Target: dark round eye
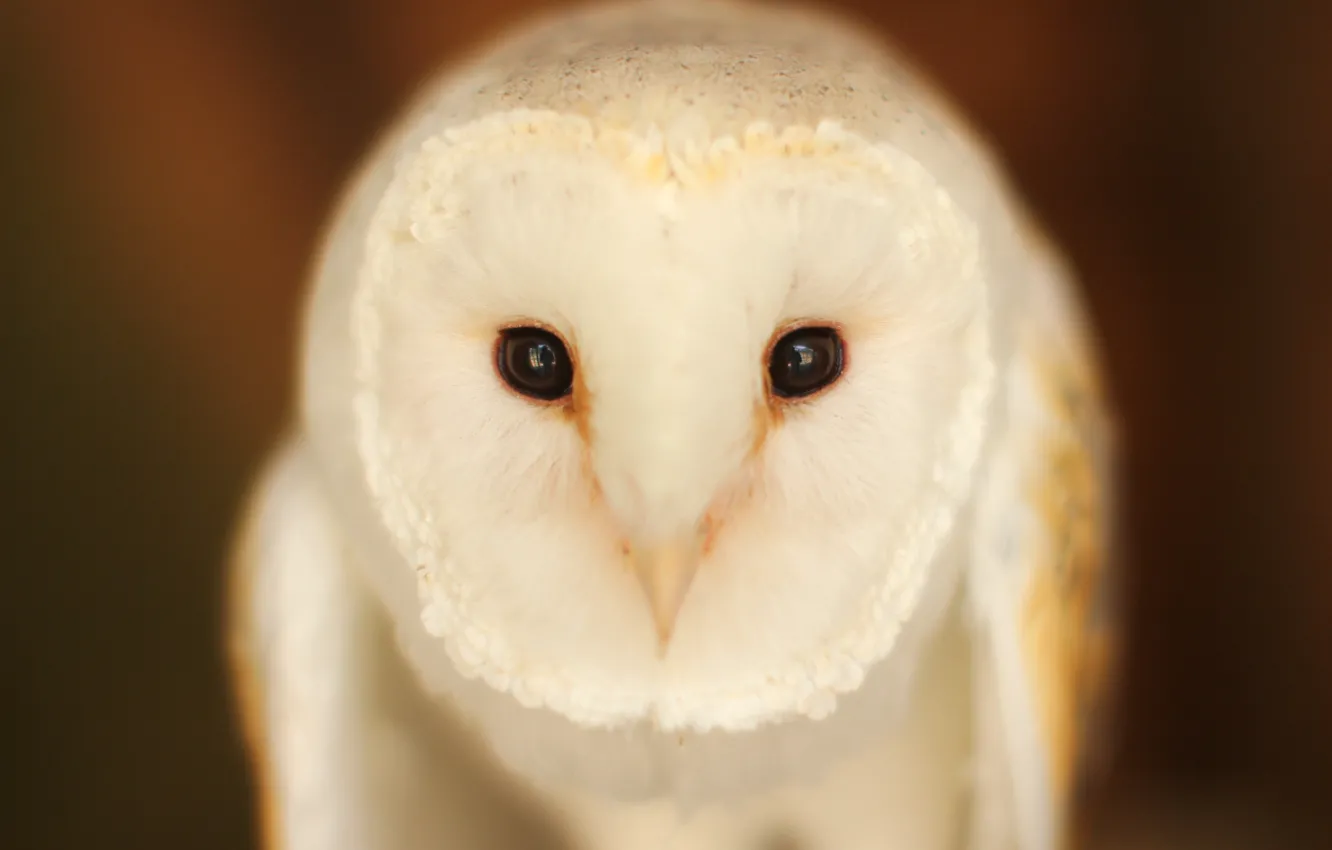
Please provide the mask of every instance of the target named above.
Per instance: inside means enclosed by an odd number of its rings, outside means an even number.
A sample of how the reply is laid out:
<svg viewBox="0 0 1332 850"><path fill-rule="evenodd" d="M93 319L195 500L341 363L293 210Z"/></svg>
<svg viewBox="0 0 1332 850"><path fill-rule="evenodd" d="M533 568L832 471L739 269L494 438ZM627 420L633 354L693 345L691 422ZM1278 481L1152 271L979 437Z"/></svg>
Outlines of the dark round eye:
<svg viewBox="0 0 1332 850"><path fill-rule="evenodd" d="M773 394L783 398L796 398L812 394L833 383L841 375L844 361L843 341L835 329L827 327L802 327L782 336L774 345L770 356L769 371Z"/></svg>
<svg viewBox="0 0 1332 850"><path fill-rule="evenodd" d="M547 401L560 399L571 392L574 374L573 362L563 342L555 334L534 327L519 327L502 330L497 348L497 368L503 380L519 393L534 398Z"/></svg>

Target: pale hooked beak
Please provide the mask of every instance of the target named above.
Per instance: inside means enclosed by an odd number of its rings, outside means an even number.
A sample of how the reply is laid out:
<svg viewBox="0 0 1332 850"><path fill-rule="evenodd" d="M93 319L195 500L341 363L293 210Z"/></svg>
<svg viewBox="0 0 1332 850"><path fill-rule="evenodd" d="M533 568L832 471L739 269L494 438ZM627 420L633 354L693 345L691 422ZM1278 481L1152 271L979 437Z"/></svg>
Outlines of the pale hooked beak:
<svg viewBox="0 0 1332 850"><path fill-rule="evenodd" d="M670 641L677 618L695 574L702 552L702 535L693 538L685 537L662 544L631 547L631 557L634 569L646 593L657 631L660 649L664 652Z"/></svg>

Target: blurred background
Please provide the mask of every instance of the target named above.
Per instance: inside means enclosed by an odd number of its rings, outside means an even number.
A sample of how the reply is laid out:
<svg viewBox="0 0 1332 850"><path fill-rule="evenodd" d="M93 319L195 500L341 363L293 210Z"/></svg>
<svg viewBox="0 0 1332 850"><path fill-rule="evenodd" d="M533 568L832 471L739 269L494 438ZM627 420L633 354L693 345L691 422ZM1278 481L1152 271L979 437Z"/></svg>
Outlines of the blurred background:
<svg viewBox="0 0 1332 850"><path fill-rule="evenodd" d="M442 60L540 4L521 0L189 0L9 0L0 6L0 247L6 310L5 357L9 591L2 593L10 822L20 848L251 848L250 780L232 722L219 646L222 556L247 478L288 417L293 338L303 272L322 218L343 176L415 83ZM990 134L1033 203L1079 267L1103 337L1125 434L1129 529L1136 549L1126 589L1130 632L1122 739L1095 847L1313 850L1332 846L1332 337L1332 7L1324 0L865 0L845 4L879 25L917 56Z"/></svg>

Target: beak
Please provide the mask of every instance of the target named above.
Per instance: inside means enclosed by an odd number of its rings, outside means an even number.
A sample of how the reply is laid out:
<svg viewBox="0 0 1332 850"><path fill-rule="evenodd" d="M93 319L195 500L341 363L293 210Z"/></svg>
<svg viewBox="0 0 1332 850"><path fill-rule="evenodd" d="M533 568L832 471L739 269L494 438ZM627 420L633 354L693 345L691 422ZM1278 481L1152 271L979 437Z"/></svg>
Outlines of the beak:
<svg viewBox="0 0 1332 850"><path fill-rule="evenodd" d="M631 554L634 569L646 593L656 627L662 653L670 642L677 617L693 579L701 556L702 541L700 537L674 540L661 545L633 547Z"/></svg>

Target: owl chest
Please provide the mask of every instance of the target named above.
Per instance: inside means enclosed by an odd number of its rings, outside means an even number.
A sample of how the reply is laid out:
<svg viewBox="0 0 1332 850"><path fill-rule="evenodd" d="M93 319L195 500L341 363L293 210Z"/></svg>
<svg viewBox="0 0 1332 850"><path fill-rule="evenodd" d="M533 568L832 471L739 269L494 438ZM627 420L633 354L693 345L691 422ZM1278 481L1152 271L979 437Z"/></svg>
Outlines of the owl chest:
<svg viewBox="0 0 1332 850"><path fill-rule="evenodd" d="M947 628L919 672L908 709L892 727L866 731L861 745L806 782L791 784L736 801L708 806L684 815L671 800L625 803L569 792L550 794L545 803L569 836L571 850L841 850L881 850L892 847L919 850L957 850L964 845L970 802L968 766L972 753L971 674L969 648L962 627Z"/></svg>

